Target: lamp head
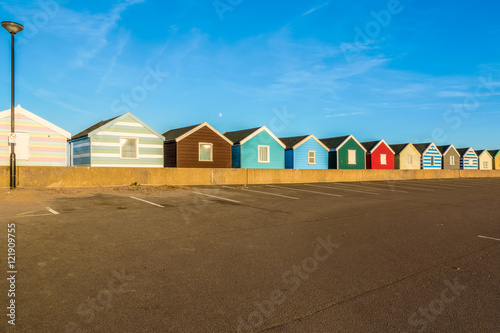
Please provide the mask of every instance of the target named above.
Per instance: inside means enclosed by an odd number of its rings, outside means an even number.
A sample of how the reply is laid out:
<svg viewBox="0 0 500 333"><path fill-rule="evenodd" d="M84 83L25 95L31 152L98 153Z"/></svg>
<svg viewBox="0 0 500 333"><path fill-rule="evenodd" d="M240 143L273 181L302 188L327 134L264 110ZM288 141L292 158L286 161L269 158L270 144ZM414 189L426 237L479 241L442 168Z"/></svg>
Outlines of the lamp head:
<svg viewBox="0 0 500 333"><path fill-rule="evenodd" d="M1 22L2 27L4 28L10 33L14 35L20 32L24 29L23 25L22 25L18 23L8 21L5 21Z"/></svg>

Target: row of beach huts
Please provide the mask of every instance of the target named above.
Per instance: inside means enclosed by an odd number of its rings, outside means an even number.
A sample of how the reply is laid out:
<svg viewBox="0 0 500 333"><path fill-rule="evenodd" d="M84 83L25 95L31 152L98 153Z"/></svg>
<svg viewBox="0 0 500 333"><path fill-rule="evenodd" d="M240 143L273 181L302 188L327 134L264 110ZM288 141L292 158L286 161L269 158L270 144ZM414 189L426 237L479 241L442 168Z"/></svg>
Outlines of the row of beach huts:
<svg viewBox="0 0 500 333"><path fill-rule="evenodd" d="M134 167L234 168L307 169L476 169L485 170L500 169L500 150L457 148L452 145L437 146L433 143L417 143L389 144L382 140L361 143L352 135L320 139L311 134L293 137L277 138L266 126L230 132L220 133L207 123L169 130L161 135L130 112L117 117L102 121L72 136L66 131L17 105L15 109L17 165L36 166ZM11 110L0 112L0 165L9 165L9 139Z"/></svg>

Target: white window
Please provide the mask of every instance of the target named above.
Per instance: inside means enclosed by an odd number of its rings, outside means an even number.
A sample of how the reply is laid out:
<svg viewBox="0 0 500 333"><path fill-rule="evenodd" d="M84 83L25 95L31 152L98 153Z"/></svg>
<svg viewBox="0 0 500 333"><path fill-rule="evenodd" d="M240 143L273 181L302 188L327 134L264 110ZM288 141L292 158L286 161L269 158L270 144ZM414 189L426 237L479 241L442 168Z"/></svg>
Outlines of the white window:
<svg viewBox="0 0 500 333"><path fill-rule="evenodd" d="M484 161L483 164L483 168L485 169L489 168L489 166L488 161Z"/></svg>
<svg viewBox="0 0 500 333"><path fill-rule="evenodd" d="M308 164L316 164L315 155L316 155L316 151L308 151Z"/></svg>
<svg viewBox="0 0 500 333"><path fill-rule="evenodd" d="M380 155L381 159L381 165L387 165L387 156L386 154L382 154Z"/></svg>
<svg viewBox="0 0 500 333"><path fill-rule="evenodd" d="M411 155L408 155L408 164L412 164L413 162L413 155L409 154Z"/></svg>
<svg viewBox="0 0 500 333"><path fill-rule="evenodd" d="M123 159L138 159L138 139L136 138L121 138L120 141L120 157Z"/></svg>
<svg viewBox="0 0 500 333"><path fill-rule="evenodd" d="M261 163L270 163L270 146L266 146L260 145L258 147L258 162Z"/></svg>
<svg viewBox="0 0 500 333"><path fill-rule="evenodd" d="M213 144L211 143L199 143L199 161L213 161Z"/></svg>
<svg viewBox="0 0 500 333"><path fill-rule="evenodd" d="M15 144L15 149L16 159L19 160L29 160L29 142L30 140L29 133L22 133L16 132L16 136L17 136ZM9 156L10 158L11 149L9 144Z"/></svg>
<svg viewBox="0 0 500 333"><path fill-rule="evenodd" d="M467 162L469 163L466 163L470 166L473 166L473 160L472 159L468 159Z"/></svg>
<svg viewBox="0 0 500 333"><path fill-rule="evenodd" d="M356 163L356 150L348 150L348 164L351 165L355 165Z"/></svg>
<svg viewBox="0 0 500 333"><path fill-rule="evenodd" d="M455 156L450 156L450 165L455 165Z"/></svg>
<svg viewBox="0 0 500 333"><path fill-rule="evenodd" d="M431 164L429 165L434 166L435 164L435 157L433 156L431 156Z"/></svg>

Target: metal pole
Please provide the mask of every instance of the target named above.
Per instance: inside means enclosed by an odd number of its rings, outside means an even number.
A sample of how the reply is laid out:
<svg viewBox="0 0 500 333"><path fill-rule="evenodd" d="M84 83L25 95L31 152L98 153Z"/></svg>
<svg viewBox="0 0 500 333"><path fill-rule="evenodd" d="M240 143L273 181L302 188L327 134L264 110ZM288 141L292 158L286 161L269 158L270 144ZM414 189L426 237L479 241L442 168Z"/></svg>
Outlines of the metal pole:
<svg viewBox="0 0 500 333"><path fill-rule="evenodd" d="M14 91L15 81L14 83L15 78L14 71L15 60L14 45L14 35L15 34L11 33L11 133L15 133L15 115L14 104L15 104L14 100L15 96ZM11 143L10 167L10 185L11 189L16 189L16 165L15 144Z"/></svg>

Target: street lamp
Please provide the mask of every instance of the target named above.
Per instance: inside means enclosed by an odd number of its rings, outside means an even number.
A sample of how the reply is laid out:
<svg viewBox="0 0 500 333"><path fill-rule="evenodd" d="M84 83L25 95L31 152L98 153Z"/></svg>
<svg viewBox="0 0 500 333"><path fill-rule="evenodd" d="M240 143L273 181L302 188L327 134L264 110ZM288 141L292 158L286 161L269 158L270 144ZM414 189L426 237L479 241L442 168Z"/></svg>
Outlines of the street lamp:
<svg viewBox="0 0 500 333"><path fill-rule="evenodd" d="M15 80L14 73L14 35L22 31L24 27L20 24L14 22L6 21L1 22L2 27L6 29L11 35L11 133L15 136L15 123L14 100L14 84ZM16 165L15 146L14 142L9 143L11 147L10 162L10 185L11 189L16 188Z"/></svg>

